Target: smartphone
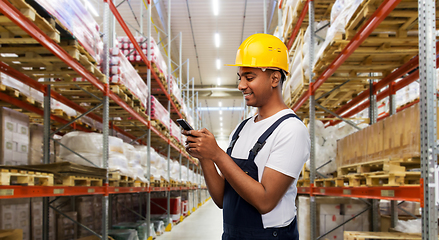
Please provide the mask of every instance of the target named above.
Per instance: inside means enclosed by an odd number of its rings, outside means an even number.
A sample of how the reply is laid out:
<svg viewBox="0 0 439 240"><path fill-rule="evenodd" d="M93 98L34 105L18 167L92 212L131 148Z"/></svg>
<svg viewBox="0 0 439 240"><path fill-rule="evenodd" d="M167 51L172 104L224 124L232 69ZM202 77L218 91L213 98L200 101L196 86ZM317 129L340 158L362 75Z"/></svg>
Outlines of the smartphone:
<svg viewBox="0 0 439 240"><path fill-rule="evenodd" d="M188 122L183 119L177 119L177 123L185 130L187 131L194 130L190 125Z"/></svg>

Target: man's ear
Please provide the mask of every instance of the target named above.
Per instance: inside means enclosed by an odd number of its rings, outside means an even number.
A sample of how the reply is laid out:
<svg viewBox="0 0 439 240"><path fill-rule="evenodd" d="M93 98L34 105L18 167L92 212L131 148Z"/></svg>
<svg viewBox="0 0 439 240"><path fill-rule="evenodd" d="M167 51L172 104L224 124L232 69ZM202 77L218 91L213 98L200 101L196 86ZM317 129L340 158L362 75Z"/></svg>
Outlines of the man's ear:
<svg viewBox="0 0 439 240"><path fill-rule="evenodd" d="M271 79L270 77L272 88L276 88L276 87L280 86L281 79L282 77L280 72L278 71L274 71L271 75Z"/></svg>

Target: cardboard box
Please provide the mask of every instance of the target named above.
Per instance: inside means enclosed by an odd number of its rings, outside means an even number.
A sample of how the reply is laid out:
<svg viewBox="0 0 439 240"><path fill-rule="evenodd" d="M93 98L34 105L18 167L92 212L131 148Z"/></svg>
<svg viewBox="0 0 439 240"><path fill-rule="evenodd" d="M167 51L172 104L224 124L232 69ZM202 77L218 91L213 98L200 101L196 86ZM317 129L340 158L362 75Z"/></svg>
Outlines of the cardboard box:
<svg viewBox="0 0 439 240"><path fill-rule="evenodd" d="M94 201L94 200L93 196L79 196L81 197L76 197L76 206L78 221L82 224L91 229L94 230L95 226L94 223L95 213L93 209ZM92 233L85 229L81 227L78 227L78 237L86 237L92 235ZM100 215L96 216L97 217Z"/></svg>
<svg viewBox="0 0 439 240"><path fill-rule="evenodd" d="M12 229L21 229L23 236L23 240L30 240L30 222L29 224L30 216L30 202L28 198L23 199L6 199L0 200L0 227L5 230Z"/></svg>
<svg viewBox="0 0 439 240"><path fill-rule="evenodd" d="M30 211L31 217L31 239L34 240L41 240L42 238L43 224L43 205L42 198L31 198L31 213ZM54 210L50 208L49 211L49 240L55 240L55 217Z"/></svg>
<svg viewBox="0 0 439 240"><path fill-rule="evenodd" d="M0 230L0 240L22 240L23 238L23 231L20 229L14 229L12 230Z"/></svg>
<svg viewBox="0 0 439 240"><path fill-rule="evenodd" d="M0 109L0 123L1 127L0 132L0 141L1 145L0 158L0 165L28 165L29 143L29 117L26 115L14 110L4 107Z"/></svg>
<svg viewBox="0 0 439 240"><path fill-rule="evenodd" d="M317 205L317 235L320 235L332 229L355 215L359 212L367 207L367 205L358 199L343 198L326 196L324 197L315 197ZM310 240L310 207L309 209L310 201L310 197L300 196L296 202L297 210L297 218L299 235L301 240ZM330 239L343 239L343 231L369 231L369 211L366 212L357 217L353 220L327 235L325 238Z"/></svg>
<svg viewBox="0 0 439 240"><path fill-rule="evenodd" d="M77 225L67 218L59 214L57 214L57 239L70 240L75 240L76 238L76 231ZM66 212L65 214L71 218L75 220L77 220L77 212Z"/></svg>
<svg viewBox="0 0 439 240"><path fill-rule="evenodd" d="M337 153L336 162L338 167L340 167L352 164L385 159L395 159L415 157L420 157L420 115L419 104L414 105L382 120L377 123L345 137L337 142Z"/></svg>

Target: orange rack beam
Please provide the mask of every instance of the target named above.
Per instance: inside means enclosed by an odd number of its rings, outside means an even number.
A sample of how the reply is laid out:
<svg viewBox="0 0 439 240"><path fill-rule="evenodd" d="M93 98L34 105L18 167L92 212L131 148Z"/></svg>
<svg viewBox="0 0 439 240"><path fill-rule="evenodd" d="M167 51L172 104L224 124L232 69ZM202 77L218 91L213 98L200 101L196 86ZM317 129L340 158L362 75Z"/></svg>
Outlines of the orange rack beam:
<svg viewBox="0 0 439 240"><path fill-rule="evenodd" d="M298 194L316 195L327 196L352 197L371 199L398 200L403 201L408 201L421 202L421 193L422 189L420 185L418 186L388 186L366 187L298 187Z"/></svg>

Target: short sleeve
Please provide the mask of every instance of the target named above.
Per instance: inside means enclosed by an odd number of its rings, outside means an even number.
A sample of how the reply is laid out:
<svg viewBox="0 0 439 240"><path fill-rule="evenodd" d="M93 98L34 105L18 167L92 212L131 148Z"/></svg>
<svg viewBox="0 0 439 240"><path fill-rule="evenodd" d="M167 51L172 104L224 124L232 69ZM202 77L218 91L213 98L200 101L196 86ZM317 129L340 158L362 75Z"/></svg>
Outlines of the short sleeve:
<svg viewBox="0 0 439 240"><path fill-rule="evenodd" d="M291 119L281 124L278 128L275 136L272 136L274 141L267 162L265 166L275 170L293 178L298 179L300 173L305 162L308 160L310 152L310 139L308 131L302 122L296 119Z"/></svg>

